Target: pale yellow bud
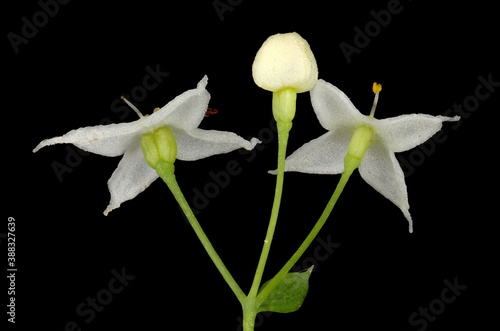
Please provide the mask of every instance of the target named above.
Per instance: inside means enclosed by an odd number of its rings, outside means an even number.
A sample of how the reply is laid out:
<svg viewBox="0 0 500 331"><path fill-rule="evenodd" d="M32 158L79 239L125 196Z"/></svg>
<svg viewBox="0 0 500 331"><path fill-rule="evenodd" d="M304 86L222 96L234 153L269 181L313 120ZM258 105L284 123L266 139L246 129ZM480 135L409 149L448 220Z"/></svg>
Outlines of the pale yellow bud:
<svg viewBox="0 0 500 331"><path fill-rule="evenodd" d="M298 34L294 32L293 33L277 34L269 37L263 44L257 53L252 66L252 72L255 83L262 88L274 92L287 88L293 89L298 93L309 91L314 88L318 79L318 70L316 61L308 43Z"/></svg>

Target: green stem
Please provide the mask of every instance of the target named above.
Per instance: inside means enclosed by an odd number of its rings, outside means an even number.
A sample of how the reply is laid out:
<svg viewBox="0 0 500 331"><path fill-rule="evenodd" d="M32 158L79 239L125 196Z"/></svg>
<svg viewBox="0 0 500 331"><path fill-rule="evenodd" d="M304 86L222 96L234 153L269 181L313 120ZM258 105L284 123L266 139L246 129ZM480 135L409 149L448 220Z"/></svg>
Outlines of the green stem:
<svg viewBox="0 0 500 331"><path fill-rule="evenodd" d="M210 242L185 198L176 180L174 172L174 164L160 161L156 169L159 175L167 185L186 216L189 222L202 244L208 254L224 279L228 284L242 305L246 297L246 296L234 279L226 267Z"/></svg>
<svg viewBox="0 0 500 331"><path fill-rule="evenodd" d="M278 215L281 202L284 178L286 151L287 144L288 142L289 132L292 126L292 122L283 122L278 120L277 124L278 132L278 157L277 176L275 190L275 194L270 219L261 254L251 288L247 297L251 300L255 299L260 286L265 267L271 246L277 222Z"/></svg>
<svg viewBox="0 0 500 331"><path fill-rule="evenodd" d="M329 216L353 171L353 169L350 169L343 172L338 184L333 194L320 217L315 225L301 245L286 264L282 268L272 279L262 291L258 294L256 302L258 307L267 297L271 292L282 280L285 276L307 249L313 241L327 220Z"/></svg>
<svg viewBox="0 0 500 331"><path fill-rule="evenodd" d="M247 304L243 305L243 331L254 331L256 315L257 315L257 309L256 309L254 304L255 300L247 302Z"/></svg>

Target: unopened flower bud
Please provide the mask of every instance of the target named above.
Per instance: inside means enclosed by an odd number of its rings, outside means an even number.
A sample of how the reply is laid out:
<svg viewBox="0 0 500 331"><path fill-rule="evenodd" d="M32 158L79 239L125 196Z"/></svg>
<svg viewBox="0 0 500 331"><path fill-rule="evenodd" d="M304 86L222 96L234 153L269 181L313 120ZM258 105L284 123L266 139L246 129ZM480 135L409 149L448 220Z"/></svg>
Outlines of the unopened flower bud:
<svg viewBox="0 0 500 331"><path fill-rule="evenodd" d="M256 84L263 89L275 92L287 88L292 88L298 93L305 92L313 89L318 79L318 70L316 61L308 43L298 34L294 32L293 33L277 34L269 37L263 44L257 53L252 68L253 77Z"/></svg>

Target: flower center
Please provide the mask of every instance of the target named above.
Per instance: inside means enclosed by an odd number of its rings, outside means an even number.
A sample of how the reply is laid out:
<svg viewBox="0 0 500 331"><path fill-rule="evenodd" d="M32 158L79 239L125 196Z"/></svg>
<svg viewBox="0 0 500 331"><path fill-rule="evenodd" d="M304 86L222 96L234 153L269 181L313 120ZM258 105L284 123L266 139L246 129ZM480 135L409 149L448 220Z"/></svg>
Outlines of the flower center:
<svg viewBox="0 0 500 331"><path fill-rule="evenodd" d="M177 155L177 146L175 136L169 127L160 127L152 132L146 133L141 136L140 145L143 152L144 158L148 165L154 169L157 169L160 162L173 164L175 162Z"/></svg>
<svg viewBox="0 0 500 331"><path fill-rule="evenodd" d="M379 94L382 89L382 85L375 82L374 81L372 89L375 95L374 100L373 107L372 105L371 111L369 116L373 118L376 108L378 102Z"/></svg>

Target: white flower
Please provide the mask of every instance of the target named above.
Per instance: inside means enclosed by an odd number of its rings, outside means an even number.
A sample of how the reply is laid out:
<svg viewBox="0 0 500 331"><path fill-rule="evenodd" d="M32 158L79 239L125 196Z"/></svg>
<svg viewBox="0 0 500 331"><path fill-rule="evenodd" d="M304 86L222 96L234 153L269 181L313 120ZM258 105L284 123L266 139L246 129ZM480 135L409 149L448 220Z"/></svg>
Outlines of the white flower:
<svg viewBox="0 0 500 331"><path fill-rule="evenodd" d="M367 126L373 130L373 138L363 157L359 166L359 171L362 178L377 191L400 208L409 223L409 232L413 231L412 220L409 211L409 206L404 174L396 158L394 153L406 151L423 143L440 130L444 121L458 121L459 117L434 116L423 114L410 114L379 120L373 117L373 107L371 116L362 115L355 107L346 95L336 87L322 80L318 81L311 93L312 104L320 123L328 132L317 138L305 144L286 159L286 171L294 171L317 174L338 174L344 171L344 161L350 141L356 129L362 126Z"/></svg>
<svg viewBox="0 0 500 331"><path fill-rule="evenodd" d="M206 112L210 96L206 88L208 79L206 75L198 84L196 89L189 90L178 96L162 108L148 116L143 116L138 120L133 122L80 128L69 132L62 136L44 140L32 151L35 152L45 146L64 143L70 143L86 151L105 156L123 156L108 182L109 189L111 196L110 202L104 213L106 215L122 203L133 198L143 191L155 180L159 177L155 170L146 163L140 145L140 140L142 135L164 126L169 127L174 134L177 145L177 156L178 160L192 161L218 154L226 153L241 148L251 150L259 141L253 138L250 142L231 132L198 129L198 127Z"/></svg>
<svg viewBox="0 0 500 331"><path fill-rule="evenodd" d="M308 43L298 34L294 32L283 34L275 34L267 39L256 54L252 68L252 72L255 83L262 88L274 92L278 91L284 88L293 88L297 94L299 93L311 90L316 84L318 77L318 70L316 61Z"/></svg>

